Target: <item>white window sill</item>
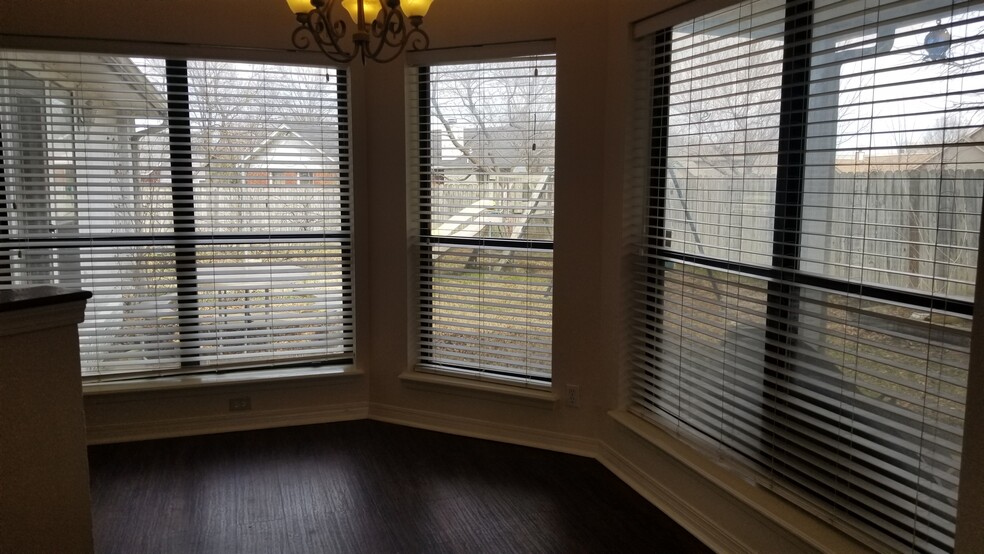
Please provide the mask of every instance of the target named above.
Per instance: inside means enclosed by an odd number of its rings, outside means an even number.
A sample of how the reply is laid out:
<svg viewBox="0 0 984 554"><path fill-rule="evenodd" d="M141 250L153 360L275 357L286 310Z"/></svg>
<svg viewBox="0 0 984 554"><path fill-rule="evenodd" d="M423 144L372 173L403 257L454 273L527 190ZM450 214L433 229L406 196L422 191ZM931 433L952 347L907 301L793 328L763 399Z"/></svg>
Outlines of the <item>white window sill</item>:
<svg viewBox="0 0 984 554"><path fill-rule="evenodd" d="M459 377L410 370L402 373L399 378L404 385L411 389L448 394L452 394L545 408L553 408L558 401L558 395L550 389L527 387L471 378Z"/></svg>
<svg viewBox="0 0 984 554"><path fill-rule="evenodd" d="M607 413L611 419L678 462L689 472L698 476L704 485L699 489L673 488L678 497L704 497L722 493L749 512L753 512L769 525L774 525L821 552L868 551L884 551L887 546L845 524L839 523L834 517L817 515L797 505L788 497L781 495L781 487L767 487L756 483L747 469L713 451L711 447L684 439L629 411L614 410ZM679 479L678 483L693 483L685 479Z"/></svg>
<svg viewBox="0 0 984 554"><path fill-rule="evenodd" d="M362 376L363 372L350 364L336 366L298 367L283 369L254 370L212 374L207 373L168 377L147 378L107 382L92 382L83 385L83 394L87 396L127 392L186 389L225 385L310 379L314 378L349 379Z"/></svg>

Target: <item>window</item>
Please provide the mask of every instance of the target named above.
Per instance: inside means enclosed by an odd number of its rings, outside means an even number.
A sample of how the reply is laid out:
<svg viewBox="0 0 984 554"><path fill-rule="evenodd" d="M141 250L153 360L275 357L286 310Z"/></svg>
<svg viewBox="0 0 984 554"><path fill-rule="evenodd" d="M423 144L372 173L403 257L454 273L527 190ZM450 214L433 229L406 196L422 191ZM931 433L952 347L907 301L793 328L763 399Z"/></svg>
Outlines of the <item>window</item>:
<svg viewBox="0 0 984 554"><path fill-rule="evenodd" d="M984 7L980 4L925 0L870 4L858 1L754 0L690 21L647 37L644 85L649 97L644 117L650 131L646 167L649 193L637 295L632 404L634 412L674 428L741 461L773 489L857 532L900 550L949 551L953 543L980 222L984 84Z"/></svg>
<svg viewBox="0 0 984 554"><path fill-rule="evenodd" d="M420 369L532 386L549 386L551 350L554 166L555 62L552 55L530 55L491 61L430 65L413 69L411 111L418 147L416 151L419 199Z"/></svg>
<svg viewBox="0 0 984 554"><path fill-rule="evenodd" d="M344 72L313 68L210 61L192 61L7 51L0 52L0 235L0 287L56 284L93 291L80 332L83 380L88 382L158 376L351 362L353 348L346 93ZM324 179L298 181L298 173L325 175ZM286 174L293 177L279 182L273 176Z"/></svg>

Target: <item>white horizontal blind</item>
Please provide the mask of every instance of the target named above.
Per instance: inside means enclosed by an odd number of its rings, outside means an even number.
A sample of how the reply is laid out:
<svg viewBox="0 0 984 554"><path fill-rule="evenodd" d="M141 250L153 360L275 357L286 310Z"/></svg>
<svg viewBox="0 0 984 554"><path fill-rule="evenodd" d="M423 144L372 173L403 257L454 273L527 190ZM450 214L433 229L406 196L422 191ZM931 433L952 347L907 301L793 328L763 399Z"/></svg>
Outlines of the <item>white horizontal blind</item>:
<svg viewBox="0 0 984 554"><path fill-rule="evenodd" d="M343 361L351 358L353 349L346 96L343 73L318 68L7 51L0 53L0 121L2 137L3 245L0 249L0 287L54 284L93 291L80 332L84 380L103 380Z"/></svg>
<svg viewBox="0 0 984 554"><path fill-rule="evenodd" d="M760 0L741 4L679 25L648 39L638 88L651 99L638 112L652 132L635 156L648 177L647 224L638 280L632 403L639 414L676 427L746 462L770 486L896 549L935 552L952 550L984 175L982 100L984 96L984 4L928 0L869 3Z"/></svg>
<svg viewBox="0 0 984 554"><path fill-rule="evenodd" d="M411 139L415 144L413 175L418 176L420 317L420 365L422 369L531 385L550 384L552 308L552 261L554 197L555 61L551 54L468 63L435 65L411 69Z"/></svg>

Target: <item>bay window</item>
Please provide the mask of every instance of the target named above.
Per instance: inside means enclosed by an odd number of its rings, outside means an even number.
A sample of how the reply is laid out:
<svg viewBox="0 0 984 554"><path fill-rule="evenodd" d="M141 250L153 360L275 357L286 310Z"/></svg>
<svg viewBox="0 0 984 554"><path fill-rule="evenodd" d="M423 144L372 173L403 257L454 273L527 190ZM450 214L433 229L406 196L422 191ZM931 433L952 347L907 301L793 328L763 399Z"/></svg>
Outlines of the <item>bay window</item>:
<svg viewBox="0 0 984 554"><path fill-rule="evenodd" d="M981 210L981 136L984 6L968 1L860 2L752 0L648 35L640 89L649 92L642 112L650 132L644 167L648 176L648 202L637 293L632 410L738 460L769 487L859 535L900 550L948 551L953 543Z"/></svg>

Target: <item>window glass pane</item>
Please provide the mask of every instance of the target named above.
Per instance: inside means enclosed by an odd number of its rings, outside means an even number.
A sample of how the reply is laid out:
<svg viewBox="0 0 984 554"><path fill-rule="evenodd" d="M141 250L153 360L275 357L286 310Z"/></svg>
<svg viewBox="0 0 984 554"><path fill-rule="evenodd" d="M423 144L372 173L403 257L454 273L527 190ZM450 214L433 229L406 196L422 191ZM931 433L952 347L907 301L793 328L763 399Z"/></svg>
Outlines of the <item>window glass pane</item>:
<svg viewBox="0 0 984 554"><path fill-rule="evenodd" d="M0 245L0 287L54 284L87 289L93 292L81 330L83 378L90 381L348 360L352 354L351 253L344 73L318 68L6 51L0 53L0 135L4 178L0 228L10 239Z"/></svg>
<svg viewBox="0 0 984 554"><path fill-rule="evenodd" d="M422 345L423 354L430 362L481 368L486 371L507 375L526 375L545 380L550 379L550 368L552 309L551 300L552 274L552 252L473 248L435 247L431 254L431 278L428 282L428 296L425 304L428 314L427 339ZM475 298L477 288L481 298Z"/></svg>
<svg viewBox="0 0 984 554"><path fill-rule="evenodd" d="M415 70L415 86L420 93L419 104L411 107L419 133L421 252L420 278L421 326L421 369L474 377L478 375L523 384L546 384L550 379L552 301L552 253L554 202L555 67L552 55L485 62L434 66Z"/></svg>
<svg viewBox="0 0 984 554"><path fill-rule="evenodd" d="M864 283L901 288L971 300L976 269L981 205L980 172L984 162L977 144L983 122L979 107L984 99L980 70L984 68L984 13L980 4L963 4L959 9L937 2L925 1L887 7L876 23L872 14L851 13L841 2L818 11L811 84L810 117L804 208L802 270Z"/></svg>
<svg viewBox="0 0 984 554"><path fill-rule="evenodd" d="M195 153L208 163L194 175L197 225L201 232L230 233L339 231L347 222L347 200L341 193L341 149L337 97L330 92L333 86L326 82L326 71L307 68L224 62L191 62L189 66L190 96L192 119L192 142Z"/></svg>
<svg viewBox="0 0 984 554"><path fill-rule="evenodd" d="M718 270L669 262L661 276L661 288L655 315L658 319L660 339L642 352L641 361L648 367L640 374L647 386L637 389L637 401L685 422L695 430L752 458L760 450L758 424L763 402L763 343L766 325L767 285L764 281Z"/></svg>
<svg viewBox="0 0 984 554"><path fill-rule="evenodd" d="M669 232L673 247L683 252L764 265L771 263L780 95L781 90L783 10L779 1L743 4L725 12L685 24L674 29L669 109L665 227Z"/></svg>
<svg viewBox="0 0 984 554"><path fill-rule="evenodd" d="M195 362L202 365L231 366L260 357L267 361L321 359L350 347L347 330L353 318L343 310L347 304L347 272L343 268L350 262L341 244L322 243L311 249L311 243L260 243L215 244L198 248L198 279L197 316L190 333L196 347Z"/></svg>
<svg viewBox="0 0 984 554"><path fill-rule="evenodd" d="M519 61L429 67L430 105L430 156L428 163L431 176L427 192L429 232L434 235L466 237L477 236L516 239L551 240L554 208L554 138L555 70L552 61L532 59Z"/></svg>
<svg viewBox="0 0 984 554"><path fill-rule="evenodd" d="M176 262L174 250L168 245L148 246L136 245L130 246L83 247L76 249L60 248L59 257L70 251L81 277L77 286L95 293L87 305L86 317L79 327L83 375L112 375L154 369L159 371L174 370L181 368ZM35 284L44 284L43 275Z"/></svg>
<svg viewBox="0 0 984 554"><path fill-rule="evenodd" d="M916 308L812 289L803 289L799 298L798 337L795 348L795 370L783 384L779 398L784 408L780 429L798 429L797 433L776 433L774 455L788 465L797 482L830 499L888 536L889 541L915 541L933 550L953 539L969 357L971 318L964 316L929 312ZM915 540L902 533L915 528Z"/></svg>

